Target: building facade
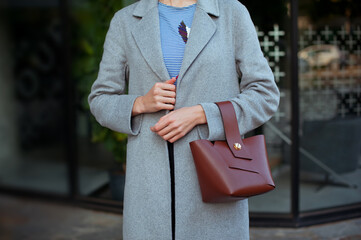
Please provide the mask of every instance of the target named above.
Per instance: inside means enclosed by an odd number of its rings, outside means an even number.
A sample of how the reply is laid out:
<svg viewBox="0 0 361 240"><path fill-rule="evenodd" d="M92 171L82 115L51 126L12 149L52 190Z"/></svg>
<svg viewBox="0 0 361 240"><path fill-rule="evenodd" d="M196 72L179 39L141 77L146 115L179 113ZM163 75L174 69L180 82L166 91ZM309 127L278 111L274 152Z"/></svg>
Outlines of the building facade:
<svg viewBox="0 0 361 240"><path fill-rule="evenodd" d="M111 132L97 125L91 115L86 100L91 84L96 77L106 30L115 11L133 2L116 0L45 1L3 0L0 4L0 127L0 192L70 201L88 207L118 212L122 209L121 193L112 190L115 183L122 182L111 174L124 160L125 135ZM276 184L276 189L270 193L250 199L251 224L261 226L301 226L361 216L361 2L357 0L276 0L272 1L244 0L243 4L248 8L257 30L261 47L272 69L281 94L281 102L278 111L270 121L250 134L265 134L272 173Z"/></svg>

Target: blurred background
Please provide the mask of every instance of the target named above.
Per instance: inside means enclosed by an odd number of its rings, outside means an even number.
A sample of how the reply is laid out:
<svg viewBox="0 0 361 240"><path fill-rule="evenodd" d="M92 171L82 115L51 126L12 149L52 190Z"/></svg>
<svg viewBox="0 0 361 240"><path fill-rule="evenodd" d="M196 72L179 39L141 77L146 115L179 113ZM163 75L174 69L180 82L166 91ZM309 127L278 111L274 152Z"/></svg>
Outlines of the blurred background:
<svg viewBox="0 0 361 240"><path fill-rule="evenodd" d="M98 125L90 114L87 99L92 82L96 79L103 50L103 44L110 20L116 11L134 2L130 0L0 0L0 192L21 195L75 202L81 206L121 213L126 159L126 135L110 131ZM274 73L281 95L281 105L272 120L250 134L265 134L272 171L277 188L268 194L250 199L251 224L266 226L299 226L361 216L361 2L357 0L278 0L272 1L244 0L257 29L261 47Z"/></svg>

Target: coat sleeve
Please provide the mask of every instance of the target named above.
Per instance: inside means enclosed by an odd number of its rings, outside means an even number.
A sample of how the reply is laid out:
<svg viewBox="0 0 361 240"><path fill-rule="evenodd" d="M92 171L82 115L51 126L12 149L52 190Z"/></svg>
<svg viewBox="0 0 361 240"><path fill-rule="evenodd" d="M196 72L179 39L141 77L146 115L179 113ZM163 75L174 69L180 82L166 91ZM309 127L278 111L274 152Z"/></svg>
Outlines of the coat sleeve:
<svg viewBox="0 0 361 240"><path fill-rule="evenodd" d="M126 90L126 75L127 65L124 44L121 33L122 29L118 12L114 16L111 21L104 43L104 49L99 71L98 76L92 86L88 100L91 112L99 123L103 126L115 131L133 135L137 135L140 129L142 114L132 118L132 110L134 102L138 95L132 95L124 94Z"/></svg>
<svg viewBox="0 0 361 240"><path fill-rule="evenodd" d="M242 135L258 127L268 121L277 110L279 103L280 94L275 82L273 74L261 50L256 30L247 9L241 4L237 4L238 13L233 18L233 23L235 34L235 42L236 70L241 78L240 85L240 93L237 97L230 99L235 109L241 135ZM207 127L200 130L201 138L212 141L225 139L223 124L219 109L215 103L201 103L207 119Z"/></svg>

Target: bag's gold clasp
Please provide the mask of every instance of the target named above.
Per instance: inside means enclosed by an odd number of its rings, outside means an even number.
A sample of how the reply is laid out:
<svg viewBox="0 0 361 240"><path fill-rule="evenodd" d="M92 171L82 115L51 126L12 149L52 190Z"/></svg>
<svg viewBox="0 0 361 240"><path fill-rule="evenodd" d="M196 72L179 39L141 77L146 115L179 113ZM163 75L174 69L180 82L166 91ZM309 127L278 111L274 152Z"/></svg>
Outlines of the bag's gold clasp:
<svg viewBox="0 0 361 240"><path fill-rule="evenodd" d="M240 143L234 143L233 147L237 150L241 150L242 147Z"/></svg>

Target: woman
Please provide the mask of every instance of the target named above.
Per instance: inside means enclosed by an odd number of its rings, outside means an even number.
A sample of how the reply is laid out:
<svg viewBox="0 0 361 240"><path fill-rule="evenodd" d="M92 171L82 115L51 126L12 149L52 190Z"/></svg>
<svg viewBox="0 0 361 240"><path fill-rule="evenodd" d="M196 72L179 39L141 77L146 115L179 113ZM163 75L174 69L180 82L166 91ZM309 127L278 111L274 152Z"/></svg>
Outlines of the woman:
<svg viewBox="0 0 361 240"><path fill-rule="evenodd" d="M123 230L124 239L208 239L249 239L248 200L222 204L206 204L202 202L195 168L189 145L191 141L201 138L211 140L225 140L224 131L220 113L214 102L230 100L234 106L242 135L266 122L277 110L279 99L279 92L270 69L261 51L255 29L246 8L236 0L161 0L141 0L115 13L106 37L98 78L93 85L89 100L91 111L99 123L113 130L128 134L127 157L127 168L125 192Z"/></svg>

